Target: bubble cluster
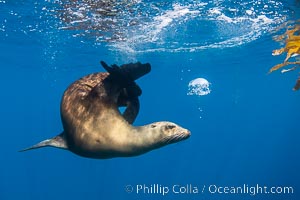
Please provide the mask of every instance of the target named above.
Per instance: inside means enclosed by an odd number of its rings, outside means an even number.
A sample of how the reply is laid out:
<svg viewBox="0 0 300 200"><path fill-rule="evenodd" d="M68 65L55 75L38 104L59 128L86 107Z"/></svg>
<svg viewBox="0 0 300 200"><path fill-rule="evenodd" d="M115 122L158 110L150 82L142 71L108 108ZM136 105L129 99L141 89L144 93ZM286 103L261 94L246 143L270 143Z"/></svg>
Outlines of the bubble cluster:
<svg viewBox="0 0 300 200"><path fill-rule="evenodd" d="M209 87L210 87L210 84L206 79L202 78L197 78L189 82L188 87L188 91L187 95L195 95L199 96L208 95L211 91Z"/></svg>

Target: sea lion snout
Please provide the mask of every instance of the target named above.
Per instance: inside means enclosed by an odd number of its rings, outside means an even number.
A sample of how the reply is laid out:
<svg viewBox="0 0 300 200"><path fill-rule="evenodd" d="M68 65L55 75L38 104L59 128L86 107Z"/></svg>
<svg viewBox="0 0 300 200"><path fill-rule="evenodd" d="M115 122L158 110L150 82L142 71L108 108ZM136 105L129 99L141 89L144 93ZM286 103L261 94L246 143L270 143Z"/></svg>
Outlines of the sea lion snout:
<svg viewBox="0 0 300 200"><path fill-rule="evenodd" d="M191 132L187 129L183 128L179 126L177 129L179 130L177 130L175 135L178 135L175 137L179 137L179 140L178 141L184 140L189 138L191 136Z"/></svg>
<svg viewBox="0 0 300 200"><path fill-rule="evenodd" d="M160 127L162 134L162 140L165 144L169 144L178 142L186 139L190 137L191 133L189 130L182 127L174 123L170 122L158 122L153 124L152 123L151 127L157 126Z"/></svg>
<svg viewBox="0 0 300 200"><path fill-rule="evenodd" d="M184 137L184 139L186 139L190 137L191 136L191 132L189 130L185 129L184 129L183 133Z"/></svg>

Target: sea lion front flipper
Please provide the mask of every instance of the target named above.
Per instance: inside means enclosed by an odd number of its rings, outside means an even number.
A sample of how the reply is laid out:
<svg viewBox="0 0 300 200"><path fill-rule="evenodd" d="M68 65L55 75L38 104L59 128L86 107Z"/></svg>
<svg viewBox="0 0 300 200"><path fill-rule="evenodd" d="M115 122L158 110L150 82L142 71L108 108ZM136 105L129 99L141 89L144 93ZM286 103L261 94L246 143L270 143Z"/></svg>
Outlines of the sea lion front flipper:
<svg viewBox="0 0 300 200"><path fill-rule="evenodd" d="M64 149L68 149L68 147L66 141L65 141L63 133L60 134L50 139L47 139L40 142L32 146L19 151L20 152L26 151L39 148L45 147L49 146Z"/></svg>

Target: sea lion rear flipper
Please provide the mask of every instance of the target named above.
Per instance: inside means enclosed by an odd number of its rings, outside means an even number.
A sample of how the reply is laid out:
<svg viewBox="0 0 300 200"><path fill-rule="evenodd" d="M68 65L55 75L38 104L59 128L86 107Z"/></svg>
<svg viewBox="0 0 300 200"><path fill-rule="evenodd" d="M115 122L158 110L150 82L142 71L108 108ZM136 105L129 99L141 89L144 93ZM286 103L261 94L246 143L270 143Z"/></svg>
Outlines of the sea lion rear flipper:
<svg viewBox="0 0 300 200"><path fill-rule="evenodd" d="M138 114L140 106L138 98L142 93L141 89L135 82L135 80L148 73L151 71L151 67L150 63L142 64L140 62L121 65L120 67L115 64L109 67L105 62L101 61L101 64L103 67L109 74L103 81L102 83L95 86L90 92L89 96L93 98L96 97L101 97L102 99L106 98L106 100L116 103L118 107L126 106L125 112L123 114L123 118L130 124L132 124L136 118Z"/></svg>
<svg viewBox="0 0 300 200"><path fill-rule="evenodd" d="M123 114L122 115L125 120L130 124L133 124L138 114L140 106L138 97L132 97L134 98L127 99L119 98L118 101L118 105L119 107L124 106L126 106L126 108Z"/></svg>
<svg viewBox="0 0 300 200"><path fill-rule="evenodd" d="M122 78L120 79L125 79L128 81L134 81L143 76L151 71L151 65L148 63L143 64L139 62L135 63L124 64L120 66L120 67L115 64L110 67L103 61L100 62L104 69L117 79Z"/></svg>
<svg viewBox="0 0 300 200"><path fill-rule="evenodd" d="M18 151L21 152L30 150L44 147L49 146L50 146L63 149L68 149L66 142L64 138L63 133L62 133L58 135L53 138L49 139L47 139L36 144L28 148L25 148L25 149Z"/></svg>
<svg viewBox="0 0 300 200"><path fill-rule="evenodd" d="M108 66L104 61L100 61L101 64L106 71L110 73L114 71L114 69L119 68L117 65L113 65L112 67Z"/></svg>
<svg viewBox="0 0 300 200"><path fill-rule="evenodd" d="M119 108L120 107L126 106L126 108L123 114L122 114L124 119L130 124L132 124L135 120L138 114L140 106L138 97L142 94L142 91L138 85L134 82L132 84L126 88L123 88L119 95L117 104Z"/></svg>

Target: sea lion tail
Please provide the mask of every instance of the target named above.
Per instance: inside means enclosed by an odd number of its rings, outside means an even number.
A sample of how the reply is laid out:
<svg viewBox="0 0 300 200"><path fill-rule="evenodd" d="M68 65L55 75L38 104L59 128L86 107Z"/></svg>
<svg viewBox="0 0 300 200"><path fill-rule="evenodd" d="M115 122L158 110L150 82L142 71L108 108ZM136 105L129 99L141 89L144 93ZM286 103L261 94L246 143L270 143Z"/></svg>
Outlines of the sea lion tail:
<svg viewBox="0 0 300 200"><path fill-rule="evenodd" d="M50 146L50 147L54 147L64 149L68 149L66 141L65 141L63 133L61 133L53 138L44 140L30 147L21 150L18 152L22 152L34 149Z"/></svg>

